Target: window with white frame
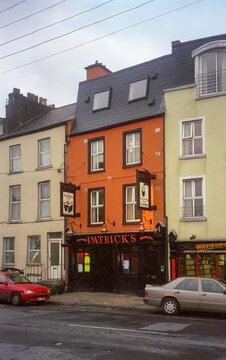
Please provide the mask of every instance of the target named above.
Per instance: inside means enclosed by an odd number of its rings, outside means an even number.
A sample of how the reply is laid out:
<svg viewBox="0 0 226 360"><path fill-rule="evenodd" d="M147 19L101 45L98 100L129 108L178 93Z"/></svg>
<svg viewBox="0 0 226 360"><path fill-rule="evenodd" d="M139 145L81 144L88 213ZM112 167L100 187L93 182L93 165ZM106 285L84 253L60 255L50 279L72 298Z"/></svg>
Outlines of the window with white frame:
<svg viewBox="0 0 226 360"><path fill-rule="evenodd" d="M10 146L9 150L10 154L10 172L16 172L21 171L21 146L19 145L13 145L15 146Z"/></svg>
<svg viewBox="0 0 226 360"><path fill-rule="evenodd" d="M190 218L203 217L205 212L204 203L204 189L203 178L189 178L187 179L182 179L183 195L182 217L183 218Z"/></svg>
<svg viewBox="0 0 226 360"><path fill-rule="evenodd" d="M199 96L222 93L226 91L226 41L225 40L221 41L217 41L206 44L197 49L193 51L193 57L195 57L195 71L196 91L196 95Z"/></svg>
<svg viewBox="0 0 226 360"><path fill-rule="evenodd" d="M105 219L104 210L104 188L101 188L97 189L89 189L89 225L94 225L103 224Z"/></svg>
<svg viewBox="0 0 226 360"><path fill-rule="evenodd" d="M126 166L131 166L141 164L141 130L137 130L135 131L127 132L123 133L123 165Z"/></svg>
<svg viewBox="0 0 226 360"><path fill-rule="evenodd" d="M203 120L201 119L196 119L198 120L188 121L183 121L182 124L182 156L185 157L193 156L198 155L202 155L203 153Z"/></svg>
<svg viewBox="0 0 226 360"><path fill-rule="evenodd" d="M21 186L19 185L15 186L11 186L10 189L10 221L19 221L21 216Z"/></svg>
<svg viewBox="0 0 226 360"><path fill-rule="evenodd" d="M100 109L105 109L109 108L110 98L110 90L106 90L108 91L105 91L94 94L93 107L93 111L102 110Z"/></svg>
<svg viewBox="0 0 226 360"><path fill-rule="evenodd" d="M97 139L93 139L89 140L89 172L93 172L102 171L104 170L104 138L101 138Z"/></svg>
<svg viewBox="0 0 226 360"><path fill-rule="evenodd" d="M4 238L3 239L3 264L6 265L14 265L15 261L15 247L14 249L15 243L15 238L13 237L6 237Z"/></svg>
<svg viewBox="0 0 226 360"><path fill-rule="evenodd" d="M0 135L4 134L3 133L3 123L0 123Z"/></svg>
<svg viewBox="0 0 226 360"><path fill-rule="evenodd" d="M28 264L40 264L41 262L41 243L40 236L29 236L28 239Z"/></svg>
<svg viewBox="0 0 226 360"><path fill-rule="evenodd" d="M146 97L147 95L147 87L148 79L144 79L139 81L138 81L130 84L129 95L129 101L131 101L141 99Z"/></svg>
<svg viewBox="0 0 226 360"><path fill-rule="evenodd" d="M136 190L136 186L134 185L124 185L124 212L123 210L124 218L124 223L126 223L140 221L140 210L137 209L137 201L136 196L137 198Z"/></svg>
<svg viewBox="0 0 226 360"><path fill-rule="evenodd" d="M39 153L38 164L39 168L40 168L52 165L51 164L50 153L50 138L46 138L38 141L38 149Z"/></svg>
<svg viewBox="0 0 226 360"><path fill-rule="evenodd" d="M39 183L39 218L41 219L45 218L50 217L50 182L48 181L44 182Z"/></svg>

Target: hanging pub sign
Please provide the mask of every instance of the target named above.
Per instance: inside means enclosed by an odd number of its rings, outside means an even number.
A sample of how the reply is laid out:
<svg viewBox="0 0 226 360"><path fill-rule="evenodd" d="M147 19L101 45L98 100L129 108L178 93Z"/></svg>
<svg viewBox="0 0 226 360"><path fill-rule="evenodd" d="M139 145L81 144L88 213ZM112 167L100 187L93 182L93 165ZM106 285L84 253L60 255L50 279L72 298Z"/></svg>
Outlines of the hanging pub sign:
<svg viewBox="0 0 226 360"><path fill-rule="evenodd" d="M75 215L75 194L76 186L72 184L66 183L60 183L60 199L61 203L60 210L60 216L70 216L74 217Z"/></svg>
<svg viewBox="0 0 226 360"><path fill-rule="evenodd" d="M150 187L151 175L149 171L144 171L136 170L136 178L137 198L137 202L138 208L148 209L149 210L151 209L150 198Z"/></svg>

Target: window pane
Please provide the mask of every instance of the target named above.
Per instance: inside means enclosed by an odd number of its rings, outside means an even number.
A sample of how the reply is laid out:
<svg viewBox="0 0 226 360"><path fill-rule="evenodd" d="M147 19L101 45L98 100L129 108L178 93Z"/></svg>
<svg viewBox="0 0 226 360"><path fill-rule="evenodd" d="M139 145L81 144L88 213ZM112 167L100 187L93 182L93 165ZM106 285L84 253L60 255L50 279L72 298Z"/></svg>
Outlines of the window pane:
<svg viewBox="0 0 226 360"><path fill-rule="evenodd" d="M126 146L127 148L135 146L134 145L133 138L133 134L127 134L126 137Z"/></svg>
<svg viewBox="0 0 226 360"><path fill-rule="evenodd" d="M15 145L17 146L12 146L11 149L11 158L20 157L20 145Z"/></svg>
<svg viewBox="0 0 226 360"><path fill-rule="evenodd" d="M41 218L45 217L49 217L50 215L50 201L48 200L43 200L45 201L41 201L40 206L40 216Z"/></svg>
<svg viewBox="0 0 226 360"><path fill-rule="evenodd" d="M97 221L97 208L92 208L91 211L91 223L96 223Z"/></svg>
<svg viewBox="0 0 226 360"><path fill-rule="evenodd" d="M192 181L190 181L186 180L185 183L185 198L189 198L192 197Z"/></svg>
<svg viewBox="0 0 226 360"><path fill-rule="evenodd" d="M135 151L135 160L134 158L135 162L140 162L140 148L136 148Z"/></svg>
<svg viewBox="0 0 226 360"><path fill-rule="evenodd" d="M16 159L13 159L11 165L11 171L15 172L16 171L20 171L21 169L20 162L20 158Z"/></svg>
<svg viewBox="0 0 226 360"><path fill-rule="evenodd" d="M13 202L18 201L20 201L21 197L21 190L20 186L15 186L17 187L13 187L11 188L12 200Z"/></svg>
<svg viewBox="0 0 226 360"><path fill-rule="evenodd" d="M43 183L41 184L40 185L40 199L46 199L50 197L50 188L49 183Z"/></svg>
<svg viewBox="0 0 226 360"><path fill-rule="evenodd" d="M104 222L104 207L100 207L99 210L99 217L98 222Z"/></svg>
<svg viewBox="0 0 226 360"><path fill-rule="evenodd" d="M97 204L97 195L96 197L97 193L98 192L93 192L95 191L91 192L91 205L93 206Z"/></svg>
<svg viewBox="0 0 226 360"><path fill-rule="evenodd" d="M12 204L11 211L11 220L20 220L20 203L16 203L18 204Z"/></svg>
<svg viewBox="0 0 226 360"><path fill-rule="evenodd" d="M195 131L194 132L195 134L193 135L197 136L201 136L202 134L202 122L200 121L195 121L194 124Z"/></svg>
<svg viewBox="0 0 226 360"><path fill-rule="evenodd" d="M103 205L104 201L104 194L103 190L100 190L99 193L99 205Z"/></svg>
<svg viewBox="0 0 226 360"><path fill-rule="evenodd" d="M202 139L194 139L194 154L202 154Z"/></svg>
<svg viewBox="0 0 226 360"><path fill-rule="evenodd" d="M50 165L50 153L43 153L45 154L41 154L40 157L40 166L46 166Z"/></svg>
<svg viewBox="0 0 226 360"><path fill-rule="evenodd" d="M197 179L199 180L195 180L195 196L202 196L202 179Z"/></svg>
<svg viewBox="0 0 226 360"><path fill-rule="evenodd" d="M92 156L92 170L97 170L98 168L98 160L97 156Z"/></svg>
<svg viewBox="0 0 226 360"><path fill-rule="evenodd" d="M136 99L142 98L146 96L147 84L147 79L139 81L130 84L129 97L129 101Z"/></svg>
<svg viewBox="0 0 226 360"><path fill-rule="evenodd" d="M135 146L140 146L140 133L138 132L136 133L135 134Z"/></svg>
<svg viewBox="0 0 226 360"><path fill-rule="evenodd" d="M222 293L223 291L222 287L217 282L210 280L201 280L202 287L202 291L205 292L218 293Z"/></svg>
<svg viewBox="0 0 226 360"><path fill-rule="evenodd" d="M93 111L94 110L99 110L97 109L107 108L109 105L109 95L110 91L108 90L109 91L102 92L94 95Z"/></svg>
<svg viewBox="0 0 226 360"><path fill-rule="evenodd" d="M193 212L192 207L193 209L193 204L192 200L184 200L184 216L189 217L193 216Z"/></svg>
<svg viewBox="0 0 226 360"><path fill-rule="evenodd" d="M183 141L183 154L186 155L192 155L192 141L191 139L187 140L188 139L184 140Z"/></svg>
<svg viewBox="0 0 226 360"><path fill-rule="evenodd" d="M39 249L40 251L40 241L39 237L37 237L33 236L35 237L30 237L29 240L29 244L30 246L29 245L30 250Z"/></svg>
<svg viewBox="0 0 226 360"><path fill-rule="evenodd" d="M203 199L195 199L195 216L203 216Z"/></svg>
<svg viewBox="0 0 226 360"><path fill-rule="evenodd" d="M99 140L98 143L98 153L102 153L103 151L103 140Z"/></svg>
<svg viewBox="0 0 226 360"><path fill-rule="evenodd" d="M127 187L126 190L126 201L127 203L131 203L132 201L132 192L133 188L131 187Z"/></svg>
<svg viewBox="0 0 226 360"><path fill-rule="evenodd" d="M133 220L133 204L130 204L126 206L126 220L128 221Z"/></svg>
<svg viewBox="0 0 226 360"><path fill-rule="evenodd" d="M96 154L97 152L97 142L95 141L94 140L91 144L91 152L92 154Z"/></svg>
<svg viewBox="0 0 226 360"><path fill-rule="evenodd" d="M191 123L189 122L185 122L187 123L183 123L184 131L183 137L191 137Z"/></svg>
<svg viewBox="0 0 226 360"><path fill-rule="evenodd" d="M44 140L40 140L40 152L46 152L50 150L50 139L42 139Z"/></svg>

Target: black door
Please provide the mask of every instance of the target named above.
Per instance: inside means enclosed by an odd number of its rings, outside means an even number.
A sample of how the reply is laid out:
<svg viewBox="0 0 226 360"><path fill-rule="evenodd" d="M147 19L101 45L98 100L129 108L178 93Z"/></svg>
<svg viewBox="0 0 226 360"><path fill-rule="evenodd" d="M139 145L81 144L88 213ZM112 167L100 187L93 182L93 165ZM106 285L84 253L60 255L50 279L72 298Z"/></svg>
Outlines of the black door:
<svg viewBox="0 0 226 360"><path fill-rule="evenodd" d="M103 246L97 246L94 250L92 254L92 270L93 289L96 291L111 292L113 289L113 256L111 247L102 245Z"/></svg>

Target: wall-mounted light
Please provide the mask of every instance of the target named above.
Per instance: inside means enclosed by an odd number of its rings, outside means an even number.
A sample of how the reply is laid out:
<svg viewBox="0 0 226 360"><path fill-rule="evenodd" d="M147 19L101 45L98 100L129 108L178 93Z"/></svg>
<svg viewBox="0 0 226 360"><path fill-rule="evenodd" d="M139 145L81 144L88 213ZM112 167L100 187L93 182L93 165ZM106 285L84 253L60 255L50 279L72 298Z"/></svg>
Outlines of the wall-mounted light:
<svg viewBox="0 0 226 360"><path fill-rule="evenodd" d="M144 224L141 220L139 228L140 233L141 232L143 232L145 230L144 225Z"/></svg>
<svg viewBox="0 0 226 360"><path fill-rule="evenodd" d="M100 231L103 232L107 232L107 228L105 224L104 223Z"/></svg>

